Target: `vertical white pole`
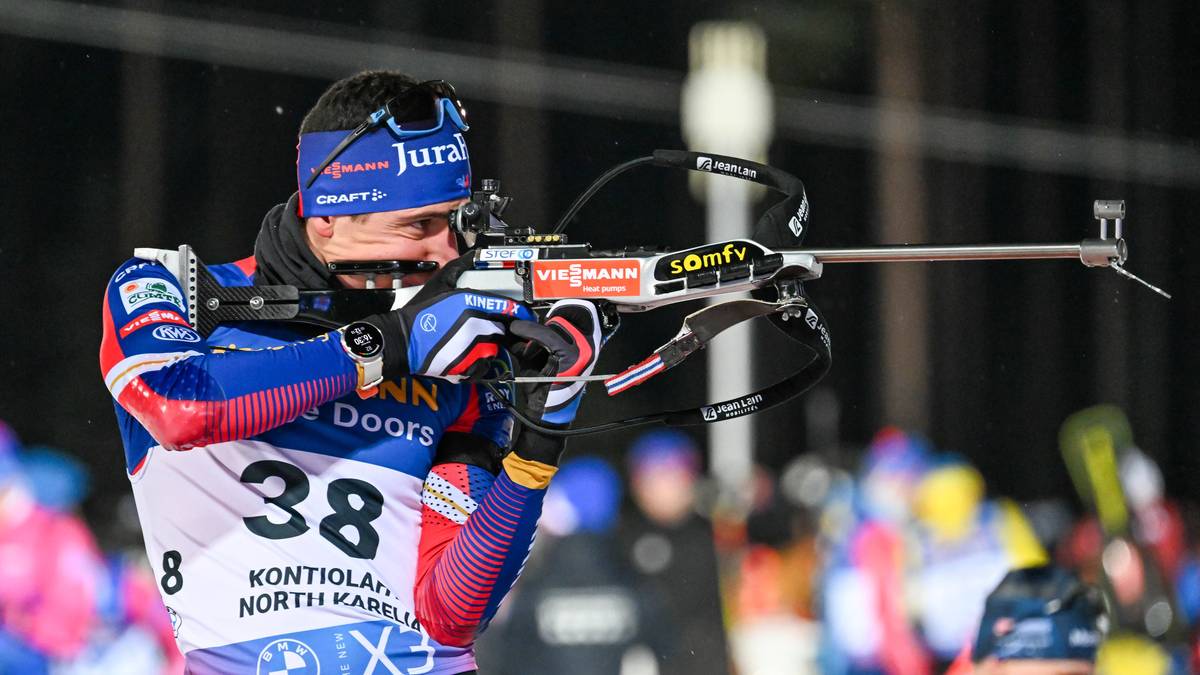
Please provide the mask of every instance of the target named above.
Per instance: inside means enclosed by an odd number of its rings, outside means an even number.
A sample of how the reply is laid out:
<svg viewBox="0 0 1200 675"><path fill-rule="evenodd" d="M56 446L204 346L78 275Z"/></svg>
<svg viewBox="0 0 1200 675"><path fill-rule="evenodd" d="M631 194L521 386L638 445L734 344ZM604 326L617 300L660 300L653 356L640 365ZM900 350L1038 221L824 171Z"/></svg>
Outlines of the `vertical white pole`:
<svg viewBox="0 0 1200 675"><path fill-rule="evenodd" d="M681 105L683 133L691 151L719 154L764 161L773 126L773 99L765 74L766 42L762 30L750 24L738 22L698 23L691 31L689 43L690 72L684 86ZM709 425L710 468L726 504L739 505L749 493L755 444L753 416ZM739 179L693 173L693 193L707 203L706 243L750 236L752 203L763 189ZM752 391L753 335L750 325L742 325L720 335L720 350L708 350L709 401L720 401Z"/></svg>
<svg viewBox="0 0 1200 675"><path fill-rule="evenodd" d="M746 416L708 425L710 468L725 496L746 495L752 472L755 443L754 416ZM720 337L720 349L707 349L708 401L720 401L742 395L752 390L753 350L753 325L746 323L723 332ZM725 177L712 176L707 181L706 194L708 207L707 214L706 241L713 242L748 236L750 232L750 185L744 181Z"/></svg>

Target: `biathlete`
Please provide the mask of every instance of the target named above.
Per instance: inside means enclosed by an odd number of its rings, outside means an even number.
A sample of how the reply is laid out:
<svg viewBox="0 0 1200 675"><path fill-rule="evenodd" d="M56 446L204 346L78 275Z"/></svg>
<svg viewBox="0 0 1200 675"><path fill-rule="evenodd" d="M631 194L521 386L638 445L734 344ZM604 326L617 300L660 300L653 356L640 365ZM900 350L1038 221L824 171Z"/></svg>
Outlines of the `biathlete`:
<svg viewBox="0 0 1200 675"><path fill-rule="evenodd" d="M521 373L545 376L590 374L605 337L594 305L576 299L555 304L542 324L528 307L506 299L454 288L456 274L466 267L447 215L469 198L471 181L465 112L450 85L375 70L333 83L307 115L300 128L296 194L266 214L251 258L208 268L222 285L287 284L306 289L364 288L367 277L332 275L326 263L353 260L436 260L439 272L404 276L403 285L425 284L404 308L367 318L331 332L276 321L223 324L204 339L188 325L185 288L161 263L135 258L119 266L103 301L102 373L113 398L146 547L190 673L474 673L473 643L516 580L529 553L544 494L564 447L561 438L515 428L505 405L480 385L437 379L471 372L482 363L507 363ZM523 385L522 399L537 423L563 429L572 423L583 393L582 383Z"/></svg>

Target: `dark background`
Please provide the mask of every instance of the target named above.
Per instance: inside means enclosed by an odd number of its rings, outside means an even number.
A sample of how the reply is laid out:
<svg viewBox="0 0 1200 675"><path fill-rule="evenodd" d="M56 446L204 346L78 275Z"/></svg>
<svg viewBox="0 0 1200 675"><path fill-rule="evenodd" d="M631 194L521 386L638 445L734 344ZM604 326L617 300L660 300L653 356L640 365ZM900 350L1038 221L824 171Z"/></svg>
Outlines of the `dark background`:
<svg viewBox="0 0 1200 675"><path fill-rule="evenodd" d="M362 67L387 67L454 81L472 113L470 141L476 178L498 176L516 199L511 221L549 224L589 181L612 165L661 147L683 147L678 111L690 27L705 19L750 19L765 29L778 126L768 160L805 180L812 206L811 246L886 244L888 215L880 197L886 159L876 114L891 104L917 115L904 170L916 177L924 240L944 243L1076 241L1095 234L1092 199L1127 199L1130 269L1176 294L1170 303L1114 274L1063 261L920 265L926 286L907 301L923 305L928 320L900 323L924 344L929 401L915 425L940 447L960 452L978 465L993 492L1028 499L1070 493L1057 449L1057 427L1070 412L1098 402L1118 403L1130 414L1138 443L1164 466L1170 493L1188 496L1200 475L1195 296L1200 172L1198 136L1200 33L1195 2L904 2L542 3L285 2L188 4L149 2L93 5L0 2L0 185L4 222L0 242L5 349L0 362L0 413L26 442L62 447L82 456L94 474L88 517L102 521L126 487L112 405L96 366L104 282L136 245L169 248L189 242L208 263L249 256L262 214L294 190L295 133L301 117L330 81ZM855 450L891 418L883 388L885 304L881 266L837 266L810 287L833 327L835 363L823 386L840 404L837 451L806 426L803 400L758 417L758 460L774 468L807 449L834 452L849 466ZM641 169L613 183L584 211L572 234L603 248L638 243L680 246L702 243L705 215L680 174ZM595 390L585 405L585 422L699 402L706 375L700 360L611 401ZM630 317L601 365L602 373L625 367L674 335L684 308ZM780 363L799 363L785 343L759 331L755 378L765 384ZM620 433L578 441L573 448L616 456L631 436ZM606 97L601 73L642 83ZM513 64L540 67L541 79L513 80ZM432 53L460 59L441 68Z"/></svg>

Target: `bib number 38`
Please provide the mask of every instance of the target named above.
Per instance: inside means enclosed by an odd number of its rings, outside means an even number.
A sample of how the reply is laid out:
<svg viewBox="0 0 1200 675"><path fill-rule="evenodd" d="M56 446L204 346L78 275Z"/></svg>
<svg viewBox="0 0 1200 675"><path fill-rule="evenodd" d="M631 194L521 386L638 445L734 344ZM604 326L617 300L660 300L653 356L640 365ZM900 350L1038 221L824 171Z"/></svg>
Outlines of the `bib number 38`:
<svg viewBox="0 0 1200 675"><path fill-rule="evenodd" d="M380 542L378 532L369 524L382 514L384 498L377 488L362 480L344 478L330 481L326 493L326 500L333 512L321 520L318 527L320 535L350 557L362 559L374 559ZM289 516L287 521L278 523L263 515L242 518L246 526L253 534L270 539L286 539L302 535L310 529L309 522L294 508L309 496L310 486L308 477L300 468L285 462L274 460L263 460L247 465L240 477L240 482L260 485L272 477L282 479L284 488L278 495L264 498L264 503L275 506ZM351 537L346 536L348 530L355 534Z"/></svg>

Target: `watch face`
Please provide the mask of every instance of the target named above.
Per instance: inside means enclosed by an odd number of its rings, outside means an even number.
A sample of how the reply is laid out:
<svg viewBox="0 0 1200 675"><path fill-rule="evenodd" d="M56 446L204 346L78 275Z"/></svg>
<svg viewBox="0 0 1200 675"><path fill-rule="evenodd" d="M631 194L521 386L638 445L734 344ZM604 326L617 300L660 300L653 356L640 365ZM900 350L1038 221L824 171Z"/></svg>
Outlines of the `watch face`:
<svg viewBox="0 0 1200 675"><path fill-rule="evenodd" d="M344 335L344 345L356 356L363 358L370 358L379 355L383 348L383 338L381 332L373 325L361 322L356 322L346 327Z"/></svg>

